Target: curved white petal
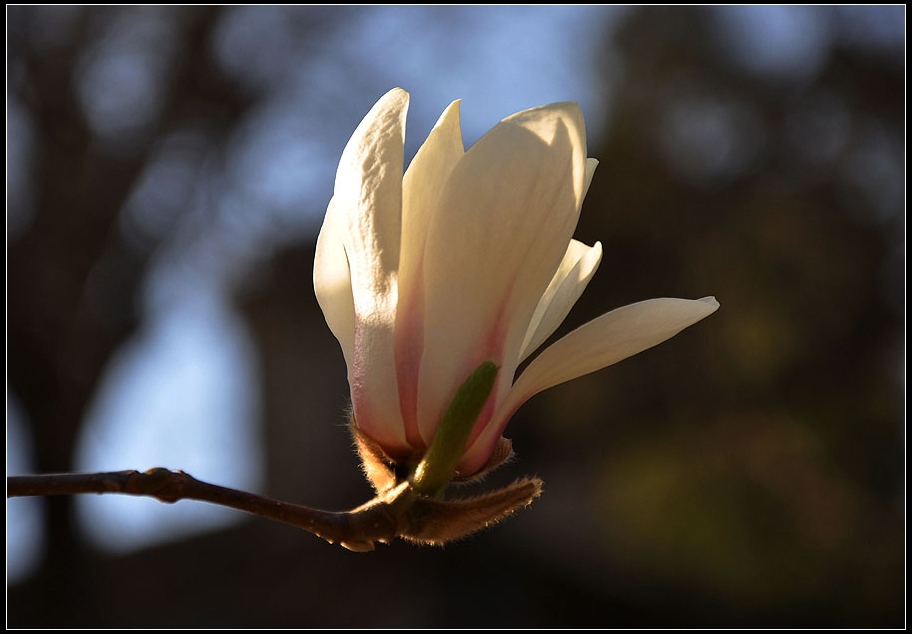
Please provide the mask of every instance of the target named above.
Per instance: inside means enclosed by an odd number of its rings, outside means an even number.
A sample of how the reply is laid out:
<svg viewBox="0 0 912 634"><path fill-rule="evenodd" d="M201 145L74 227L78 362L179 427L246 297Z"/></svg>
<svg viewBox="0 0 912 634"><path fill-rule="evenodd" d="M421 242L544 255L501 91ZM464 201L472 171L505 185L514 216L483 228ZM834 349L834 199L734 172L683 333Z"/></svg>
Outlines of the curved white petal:
<svg viewBox="0 0 912 634"><path fill-rule="evenodd" d="M542 297L533 314L520 350L519 361L521 362L539 346L561 323L584 290L601 261L601 244L596 244L592 249L597 249L597 255L584 244L572 239L564 257ZM579 201L580 208L591 183L598 161L592 158L586 158L583 194ZM549 311L549 307L559 293L561 300L570 302L562 313L556 308ZM570 274L579 283L574 286L572 293L565 283ZM573 269L589 249L589 256L580 269ZM546 324L542 327L542 320L547 312Z"/></svg>
<svg viewBox="0 0 912 634"><path fill-rule="evenodd" d="M349 375L355 418L359 427L386 448L407 447L399 408L394 349L394 339L397 298L397 272L399 264L405 119L408 105L408 93L398 87L384 95L365 117L344 149L337 174L334 195L334 205L339 215L343 239L350 269L355 313L355 338Z"/></svg>
<svg viewBox="0 0 912 634"><path fill-rule="evenodd" d="M585 132L578 105L564 103L538 108L514 115L494 127L463 156L451 173L429 227L425 256L425 346L421 364L418 407L420 425L432 433L461 382L482 362L490 360L502 367L497 382L508 387L531 315L564 254L577 221L585 177ZM481 417L477 428L485 424Z"/></svg>
<svg viewBox="0 0 912 634"><path fill-rule="evenodd" d="M326 214L317 242L314 264L314 288L317 299L329 327L341 345L347 367L351 368L355 334L355 313L350 271L343 243L342 232L338 215L334 208L334 199L330 199Z"/></svg>
<svg viewBox="0 0 912 634"><path fill-rule="evenodd" d="M418 378L424 337L424 271L423 262L429 222L437 206L443 187L455 165L464 154L459 112L459 103L457 99L445 110L411 163L403 178L403 199L402 236L399 271L399 297L396 322L396 361L398 377L400 404L407 437L414 447L427 446L433 438L422 438L417 421Z"/></svg>
<svg viewBox="0 0 912 634"><path fill-rule="evenodd" d="M597 269L602 257L602 247L598 241L592 248L579 241L572 240L562 262L543 295L534 313L520 353L520 361L524 360L552 334L563 321L573 306L582 294Z"/></svg>
<svg viewBox="0 0 912 634"><path fill-rule="evenodd" d="M483 466L492 448L499 438L508 420L521 404L540 391L608 366L659 344L716 311L720 305L712 296L696 300L666 298L649 300L616 309L576 329L546 349L527 367L493 417L490 424L466 452L459 469L468 473Z"/></svg>

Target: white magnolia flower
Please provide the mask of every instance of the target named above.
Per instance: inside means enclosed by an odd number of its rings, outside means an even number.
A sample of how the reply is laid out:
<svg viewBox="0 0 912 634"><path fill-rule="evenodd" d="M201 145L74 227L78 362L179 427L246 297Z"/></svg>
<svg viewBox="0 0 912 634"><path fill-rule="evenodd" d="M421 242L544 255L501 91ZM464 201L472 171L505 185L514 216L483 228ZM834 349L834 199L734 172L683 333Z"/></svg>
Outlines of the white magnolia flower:
<svg viewBox="0 0 912 634"><path fill-rule="evenodd" d="M504 119L467 151L463 149L457 100L446 109L403 176L404 135L409 93L397 88L384 95L359 125L344 150L316 251L314 278L316 294L330 328L340 342L348 368L355 426L393 461L416 465L432 442L443 415L466 378L487 361L500 367L493 390L475 423L457 466L457 476L471 476L487 466L510 418L525 401L542 390L605 367L662 342L717 310L717 300L653 299L614 310L578 328L543 351L514 382L515 369L555 331L585 288L601 260L601 245L588 246L571 238L597 162L587 156L582 112L575 103L557 103L520 112Z"/></svg>

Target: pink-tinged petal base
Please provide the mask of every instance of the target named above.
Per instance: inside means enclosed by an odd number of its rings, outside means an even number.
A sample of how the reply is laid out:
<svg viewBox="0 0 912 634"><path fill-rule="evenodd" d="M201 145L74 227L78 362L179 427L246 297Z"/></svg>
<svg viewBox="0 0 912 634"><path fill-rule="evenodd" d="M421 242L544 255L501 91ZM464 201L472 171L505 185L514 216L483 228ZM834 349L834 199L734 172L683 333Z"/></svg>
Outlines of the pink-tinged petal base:
<svg viewBox="0 0 912 634"><path fill-rule="evenodd" d="M416 450L422 450L429 446L431 439L425 439L421 434L417 419L418 381L423 349L424 323L422 310L424 302L424 286L416 283L409 294L401 294L396 319L396 331L395 354L399 402L407 442ZM415 273L420 277L421 267L417 266Z"/></svg>

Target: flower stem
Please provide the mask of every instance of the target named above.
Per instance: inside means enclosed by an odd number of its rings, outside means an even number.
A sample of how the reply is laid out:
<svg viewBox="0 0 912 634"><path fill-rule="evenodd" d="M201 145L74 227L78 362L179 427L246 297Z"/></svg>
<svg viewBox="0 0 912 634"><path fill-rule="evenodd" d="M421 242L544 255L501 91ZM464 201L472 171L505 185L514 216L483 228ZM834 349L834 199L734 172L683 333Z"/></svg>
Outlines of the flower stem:
<svg viewBox="0 0 912 634"><path fill-rule="evenodd" d="M254 494L203 482L182 471L173 471L163 468L154 468L144 472L132 470L97 473L78 473L13 476L7 478L7 497L93 493L115 493L153 497L165 503L173 503L182 499L193 499L233 508L304 529L332 543L339 543L352 550L371 550L375 541L389 542L401 533L400 518L391 508L396 496L387 496L346 512L330 512L281 501Z"/></svg>

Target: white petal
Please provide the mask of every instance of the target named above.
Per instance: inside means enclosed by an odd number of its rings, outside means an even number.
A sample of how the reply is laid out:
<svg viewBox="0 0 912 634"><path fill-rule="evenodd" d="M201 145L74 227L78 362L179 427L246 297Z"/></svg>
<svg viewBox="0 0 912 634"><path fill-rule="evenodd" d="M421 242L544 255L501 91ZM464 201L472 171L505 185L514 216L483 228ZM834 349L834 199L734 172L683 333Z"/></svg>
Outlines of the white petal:
<svg viewBox="0 0 912 634"><path fill-rule="evenodd" d="M408 93L400 89L394 89L382 97L361 122L343 151L335 182L334 199L344 224L344 239L351 269L357 304L357 294L369 288L384 292L388 278L395 276L399 263L402 204L402 187L405 122L408 105Z"/></svg>
<svg viewBox="0 0 912 634"><path fill-rule="evenodd" d="M338 215L331 200L328 206L324 222L317 240L314 267L314 283L315 293L328 325L341 345L347 366L350 368L353 354L355 331L355 314L350 271L344 247Z"/></svg>
<svg viewBox="0 0 912 634"><path fill-rule="evenodd" d="M572 240L563 260L551 282L542 297L533 316L520 353L520 362L541 345L557 328L563 321L573 306L582 294L598 267L602 256L601 244L597 242L592 248L576 240Z"/></svg>
<svg viewBox="0 0 912 634"><path fill-rule="evenodd" d="M614 310L576 329L543 351L523 372L485 430L465 453L460 469L470 473L484 464L491 449L499 438L509 419L521 404L540 391L608 366L659 344L716 311L720 305L712 296L696 300L666 298L644 301Z"/></svg>
<svg viewBox="0 0 912 634"><path fill-rule="evenodd" d="M592 249L597 249L597 255L581 242L572 240L565 255L534 312L520 350L519 361L521 362L539 346L561 323L584 290L601 261L601 244L596 244ZM579 209L590 186L598 161L592 158L586 158L583 196L579 201ZM561 304L549 311L549 307L559 293L559 300L569 302L565 307ZM579 283L570 288L561 286L569 275ZM586 254L588 249L590 254L578 270L573 269L581 258ZM561 315L558 306L565 309ZM541 325L544 317L545 324Z"/></svg>
<svg viewBox="0 0 912 634"><path fill-rule="evenodd" d="M490 360L502 367L498 380L508 388L531 315L561 260L576 225L585 176L585 134L580 111L575 104L556 104L517 114L498 124L471 148L453 169L429 228L425 259L425 348L421 364L418 408L420 425L432 433L456 389L481 362Z"/></svg>
<svg viewBox="0 0 912 634"><path fill-rule="evenodd" d="M454 101L444 112L411 163L403 179L403 200L402 237L398 284L399 290L396 329L396 362L399 386L400 403L407 436L412 445L418 447L429 444L433 438L422 438L417 424L417 401L419 372L424 336L424 305L423 262L429 221L433 214L444 186L452 170L464 153L459 114L459 101Z"/></svg>
<svg viewBox="0 0 912 634"><path fill-rule="evenodd" d="M440 117L426 140L416 154L404 176L403 193L404 198L403 213L403 225L410 225L409 230L412 236L422 240L427 228L427 221L454 166L464 154L460 123L460 99L450 104Z"/></svg>
<svg viewBox="0 0 912 634"><path fill-rule="evenodd" d="M515 383L514 389L525 400L544 389L611 365L661 343L714 312L720 307L714 296L696 300L666 298L643 301L614 310L585 324L556 342L535 359Z"/></svg>
<svg viewBox="0 0 912 634"><path fill-rule="evenodd" d="M350 269L355 313L355 338L349 375L355 418L359 427L388 451L407 450L407 445L399 407L394 351L394 341L401 225L401 208L405 121L409 95L401 89L394 89L382 97L359 125L343 152L336 178L334 204L340 216L344 244Z"/></svg>

